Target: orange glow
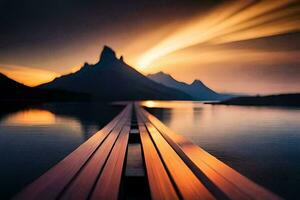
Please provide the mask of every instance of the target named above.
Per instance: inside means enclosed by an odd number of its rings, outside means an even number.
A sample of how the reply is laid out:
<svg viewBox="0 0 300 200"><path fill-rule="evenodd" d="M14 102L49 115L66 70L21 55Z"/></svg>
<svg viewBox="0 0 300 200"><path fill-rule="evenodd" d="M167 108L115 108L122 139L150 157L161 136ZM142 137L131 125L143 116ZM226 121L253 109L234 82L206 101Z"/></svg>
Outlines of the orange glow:
<svg viewBox="0 0 300 200"><path fill-rule="evenodd" d="M25 84L29 86L34 86L53 80L57 75L56 73L44 70L31 68L27 67L11 65L0 65L0 72L17 81L21 83ZM6 66L7 67L2 67L2 66Z"/></svg>
<svg viewBox="0 0 300 200"><path fill-rule="evenodd" d="M126 23L126 31L121 31L117 27L105 30L106 34L96 31L76 40L61 47L51 54L36 50L27 57L27 54L19 54L18 63L23 63L27 66L37 66L47 69L54 70L54 72L40 69L17 66L0 65L0 72L26 85L33 86L50 81L60 75L78 71L85 61L92 64L98 62L99 55L104 45L109 45L115 50L118 56L124 55L124 61L145 75L162 71L170 74L180 81L190 83L195 79L200 79L209 87L219 92L230 92L260 94L295 92L299 92L300 86L296 76L299 71L296 67L300 63L299 59L300 51L295 46L287 33L300 32L300 3L295 0L254 1L249 0L226 2L205 12L198 10L202 14L190 15L170 19L150 20L139 26L131 22ZM14 55L10 55L5 62L14 63L16 59ZM286 34L275 39L274 44L269 37L275 35ZM268 43L273 44L269 48ZM263 73L267 76L262 78Z"/></svg>
<svg viewBox="0 0 300 200"><path fill-rule="evenodd" d="M256 73L266 73L266 69L272 73L276 66L281 65L283 69L281 70L286 70L289 65L299 65L300 51L269 51L250 49L241 49L214 47L216 48L191 48L175 52L153 62L153 66L148 68L143 69L144 73L154 73L158 71L163 71L170 74L178 80L190 83L196 78L201 80L211 88L217 91L228 92L246 92L254 94L261 93L267 94L285 92L285 91L296 92L300 90L300 85L290 80L284 80L274 77L272 82L266 79L260 79L256 76L255 71L259 71ZM250 82L255 82L255 86L248 83ZM263 70L263 72L258 72Z"/></svg>
<svg viewBox="0 0 300 200"><path fill-rule="evenodd" d="M15 126L61 126L63 127L67 125L68 129L72 129L74 134L76 133L80 137L82 137L81 133L82 132L77 130L82 130L82 127L80 122L74 119L70 118L56 116L55 114L47 110L35 109L28 109L30 110L25 110L14 113L6 117L2 122L5 124L12 124Z"/></svg>
<svg viewBox="0 0 300 200"><path fill-rule="evenodd" d="M235 2L225 5L220 6L213 11L204 16L196 17L180 27L172 34L164 38L143 54L138 61L138 65L142 71L147 67L152 66L153 62L169 54L188 47L201 44L209 44L224 43L244 40L276 35L278 34L300 30L300 20L296 17L289 17L299 12L299 4L292 8L288 8L287 6L294 2L293 0L288 0L284 1L264 1L252 4L252 1L243 1Z"/></svg>
<svg viewBox="0 0 300 200"><path fill-rule="evenodd" d="M32 110L27 110L19 112L10 116L6 118L5 123L8 123L24 125L47 125L54 124L56 120L55 119L55 115L52 113L48 111L44 110L30 109Z"/></svg>
<svg viewBox="0 0 300 200"><path fill-rule="evenodd" d="M242 63L263 61L267 62L269 60L280 62L287 61L300 56L300 51L286 52L287 51L268 52L256 50L251 50L225 49L217 48L215 49L206 49L195 51L191 51L187 50L183 51L179 51L164 57L163 59L158 60L154 62L155 66L152 68L158 68L162 66L181 66L187 63L196 63L200 65L204 65L211 64L215 63L224 64L228 62L235 63ZM145 69L145 71L153 71L150 69ZM300 60L296 63L300 64Z"/></svg>
<svg viewBox="0 0 300 200"><path fill-rule="evenodd" d="M148 100L146 101L141 101L139 102L141 106L144 106L150 108L181 108L192 109L194 105L194 102L190 101L185 101L184 104L180 101L156 101Z"/></svg>
<svg viewBox="0 0 300 200"><path fill-rule="evenodd" d="M142 105L150 108L155 107L156 107L156 102L154 101L149 100L147 101L142 101L141 104Z"/></svg>

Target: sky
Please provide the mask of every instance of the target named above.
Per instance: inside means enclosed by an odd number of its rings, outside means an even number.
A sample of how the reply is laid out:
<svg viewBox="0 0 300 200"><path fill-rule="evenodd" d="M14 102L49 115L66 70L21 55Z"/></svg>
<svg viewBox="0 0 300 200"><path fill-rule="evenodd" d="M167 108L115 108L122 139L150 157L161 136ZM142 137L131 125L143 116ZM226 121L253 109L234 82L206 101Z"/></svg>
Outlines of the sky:
<svg viewBox="0 0 300 200"><path fill-rule="evenodd" d="M211 88L220 92L230 92L256 94L262 94L300 92L300 1L287 0L259 1L245 0L241 1L201 0L158 0L154 1L144 0L112 0L108 1L92 0L15 0L1 0L0 5L0 71L12 78L27 85L34 86L51 80L55 77L78 70L85 62L96 63L104 44L112 47L119 56L123 55L126 62L144 74L155 73L161 71L171 74L176 79L190 83L195 79L200 79Z"/></svg>

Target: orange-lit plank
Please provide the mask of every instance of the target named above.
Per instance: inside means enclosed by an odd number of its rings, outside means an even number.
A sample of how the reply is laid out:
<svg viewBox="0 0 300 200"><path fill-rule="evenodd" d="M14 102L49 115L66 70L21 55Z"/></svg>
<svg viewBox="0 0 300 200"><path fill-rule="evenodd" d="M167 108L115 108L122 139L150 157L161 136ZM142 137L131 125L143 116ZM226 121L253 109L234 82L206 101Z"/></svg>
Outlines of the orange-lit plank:
<svg viewBox="0 0 300 200"><path fill-rule="evenodd" d="M173 132L160 121L155 117L148 112L141 108L141 112L145 118L146 118L160 131L163 136L183 160L188 164L195 174L202 173L217 187L230 199L281 199L281 198L255 183L242 175L201 148L183 137Z"/></svg>
<svg viewBox="0 0 300 200"><path fill-rule="evenodd" d="M34 200L32 199L41 200L39 199L48 200L55 199L69 183L91 156L97 148L103 141L107 137L110 132L119 122L119 121L131 111L131 107L129 104L125 109L108 124L102 129L96 133L90 138L65 158L28 186L22 191L12 199L29 199Z"/></svg>
<svg viewBox="0 0 300 200"><path fill-rule="evenodd" d="M103 170L90 199L93 200L101 199L110 200L117 200L119 196L119 191L122 174L124 161L125 161L126 151L127 147L130 128L130 124L124 127L115 145Z"/></svg>
<svg viewBox="0 0 300 200"><path fill-rule="evenodd" d="M110 155L111 150L113 147L123 127L128 120L130 115L126 114L108 136L96 151L77 176L71 183L69 187L65 190L61 198L62 199L87 199L92 191L93 186L96 182L97 178L105 164L106 161Z"/></svg>
<svg viewBox="0 0 300 200"><path fill-rule="evenodd" d="M142 147L146 169L149 185L152 199L157 200L163 199L168 200L174 200L179 199L173 186L169 176L168 175L158 154L153 143L152 142L148 132L147 131L139 116L137 116L138 118L139 128Z"/></svg>
<svg viewBox="0 0 300 200"><path fill-rule="evenodd" d="M211 194L190 169L179 156L162 136L158 131L147 119L140 115L142 118L156 146L169 172L179 191L183 199L192 199L190 200L199 199L215 199L213 195ZM140 113L138 108L137 112Z"/></svg>

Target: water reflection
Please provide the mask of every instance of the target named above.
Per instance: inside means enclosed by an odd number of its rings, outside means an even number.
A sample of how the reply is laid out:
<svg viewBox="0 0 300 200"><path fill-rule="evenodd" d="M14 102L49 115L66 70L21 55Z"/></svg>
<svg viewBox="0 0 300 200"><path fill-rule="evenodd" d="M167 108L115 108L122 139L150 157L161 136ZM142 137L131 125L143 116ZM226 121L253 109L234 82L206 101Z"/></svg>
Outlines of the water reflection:
<svg viewBox="0 0 300 200"><path fill-rule="evenodd" d="M71 152L94 133L110 121L123 108L119 106L111 106L107 104L95 103L52 103L48 104L22 107L18 110L17 108L2 110L0 121L0 155L1 159L0 166L0 199L6 199L43 173L52 166Z"/></svg>
<svg viewBox="0 0 300 200"><path fill-rule="evenodd" d="M194 107L193 110L193 115L194 121L200 121L202 116L203 116L202 111L203 113L203 108L201 107Z"/></svg>
<svg viewBox="0 0 300 200"><path fill-rule="evenodd" d="M271 107L263 107L219 106L205 105L200 102L159 102L153 101L147 109L161 120L174 131L185 136L221 160L255 181L288 199L294 199L298 194L298 187L300 183L300 110L298 109ZM146 107L148 103L142 102Z"/></svg>
<svg viewBox="0 0 300 200"><path fill-rule="evenodd" d="M0 122L3 124L9 124L18 126L19 125L30 125L28 126L37 125L47 125L54 124L55 122L55 115L52 113L46 110L32 109L28 109L30 110L26 110L15 113L8 116L3 120Z"/></svg>
<svg viewBox="0 0 300 200"><path fill-rule="evenodd" d="M146 101L142 101L139 103L143 106L150 108L192 108L198 105L202 105L202 102L184 101L185 102L179 101L158 101L148 100Z"/></svg>

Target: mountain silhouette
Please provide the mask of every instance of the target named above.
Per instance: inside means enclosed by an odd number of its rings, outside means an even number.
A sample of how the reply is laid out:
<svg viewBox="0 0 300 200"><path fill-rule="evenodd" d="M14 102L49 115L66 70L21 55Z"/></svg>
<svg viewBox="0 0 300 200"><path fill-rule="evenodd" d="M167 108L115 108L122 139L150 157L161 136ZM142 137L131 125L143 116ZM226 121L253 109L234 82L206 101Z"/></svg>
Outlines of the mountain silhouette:
<svg viewBox="0 0 300 200"><path fill-rule="evenodd" d="M242 96L233 98L223 101L215 103L210 103L212 104L229 105L250 106L279 106L296 107L300 107L300 93L291 93L289 94L268 95L264 96Z"/></svg>
<svg viewBox="0 0 300 200"><path fill-rule="evenodd" d="M79 71L59 77L48 83L40 85L39 88L54 89L59 89L73 92L77 92L91 94L95 99L102 100L145 100L149 99L158 100L187 100L192 98L189 95L183 92L163 85L155 82L149 79L125 63L122 56L118 59L115 52L110 47L104 46L98 63L92 65L92 64L85 63L83 67Z"/></svg>
<svg viewBox="0 0 300 200"><path fill-rule="evenodd" d="M59 90L48 90L37 88L29 87L18 82L12 79L1 73L0 74L0 91L1 89L0 97L0 101L3 102L9 103L18 102L36 102L55 101L60 100L58 101L71 100L86 100L90 97L85 94L81 94L72 92L68 92Z"/></svg>
<svg viewBox="0 0 300 200"><path fill-rule="evenodd" d="M25 89L29 88L29 87L22 84L12 79L1 73L0 74L0 89L5 91L8 92L10 91L8 90L21 89Z"/></svg>
<svg viewBox="0 0 300 200"><path fill-rule="evenodd" d="M183 82L178 81L175 79L170 75L163 72L159 72L154 74L149 74L147 77L155 81L168 87L170 87L184 92L192 96L193 100L223 100L232 97L231 95L218 93L207 87L204 83L199 80L194 80L192 84L188 84Z"/></svg>
<svg viewBox="0 0 300 200"><path fill-rule="evenodd" d="M0 74L0 90L2 91L0 94L0 99L3 100L8 100L22 97L23 95L24 97L29 93L31 93L31 88L20 83L12 79L1 73Z"/></svg>

